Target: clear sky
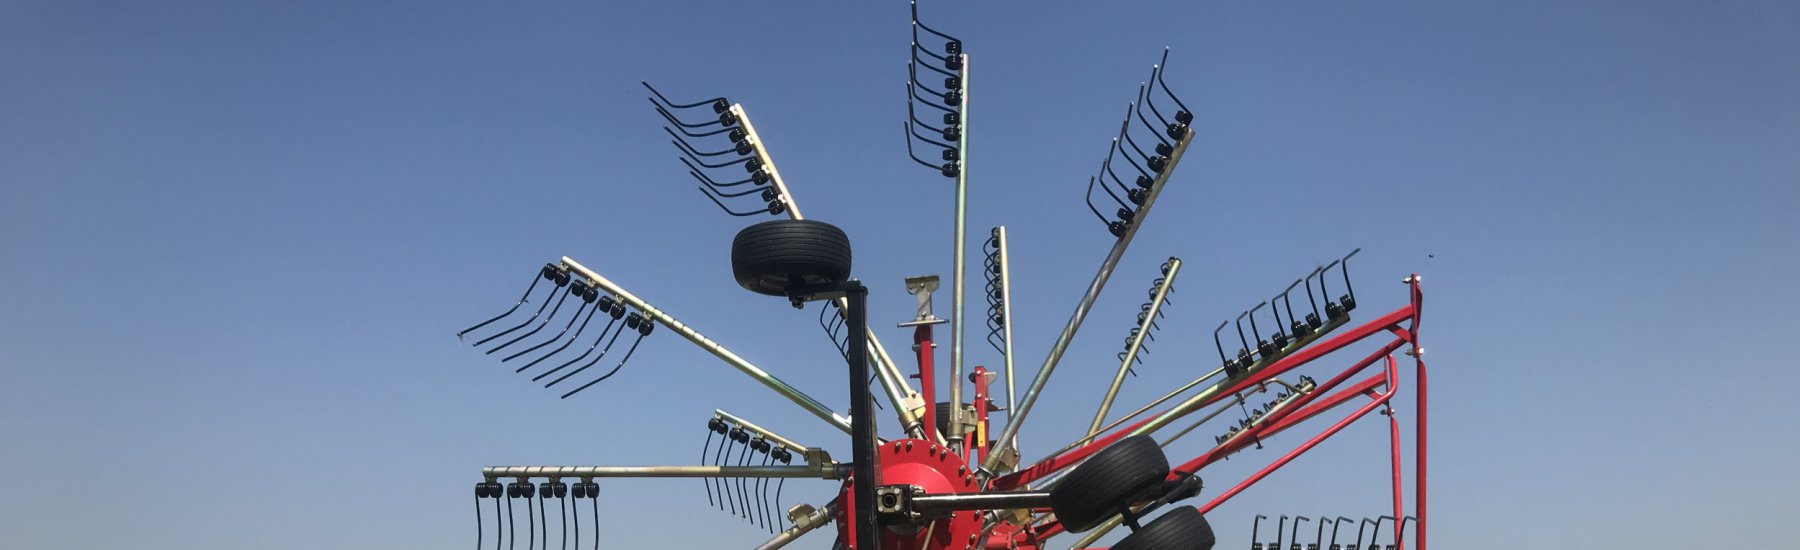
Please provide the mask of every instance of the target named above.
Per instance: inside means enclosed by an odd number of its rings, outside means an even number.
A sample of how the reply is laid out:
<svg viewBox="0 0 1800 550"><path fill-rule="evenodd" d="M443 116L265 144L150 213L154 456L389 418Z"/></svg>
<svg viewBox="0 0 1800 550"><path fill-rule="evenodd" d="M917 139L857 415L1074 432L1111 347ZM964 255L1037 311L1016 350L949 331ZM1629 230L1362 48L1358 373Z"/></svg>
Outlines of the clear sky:
<svg viewBox="0 0 1800 550"><path fill-rule="evenodd" d="M692 464L716 407L848 456L847 439L668 332L653 333L618 377L565 402L456 340L452 333L509 305L536 266L569 254L837 409L846 410L842 369L812 315L737 289L728 276L728 241L745 220L721 215L692 188L636 82L648 79L679 99L727 95L749 107L807 215L843 226L856 244L856 274L874 289L871 318L890 348L904 351L905 275L950 272L951 185L906 160L899 133L907 28L904 2L117 2L0 0L0 439L0 548L452 548L474 543L471 485L484 464ZM1119 401L1132 407L1216 365L1207 331L1316 265L1360 245L1354 268L1364 318L1404 303L1403 275L1424 274L1433 390L1433 541L1452 549L1772 547L1800 538L1796 381L1791 345L1800 288L1800 5L1792 2L1293 2L934 3L927 20L966 39L972 62L971 234L1006 223L1013 238L1018 365L1031 373L1112 240L1080 203L1122 108L1165 45L1174 48L1168 80L1198 112L1194 145L1022 434L1028 455L1060 446L1085 427L1155 265L1171 254L1187 262L1158 343ZM1385 427L1367 420L1211 515L1223 548L1245 548L1254 514L1373 516L1384 510ZM697 481L607 481L601 507L609 547L750 547L764 535L708 505ZM1205 472L1212 495L1299 439L1290 435ZM784 503L823 502L832 488L821 481L788 484ZM1191 456L1219 430L1204 428L1171 454ZM972 330L969 364L997 362Z"/></svg>

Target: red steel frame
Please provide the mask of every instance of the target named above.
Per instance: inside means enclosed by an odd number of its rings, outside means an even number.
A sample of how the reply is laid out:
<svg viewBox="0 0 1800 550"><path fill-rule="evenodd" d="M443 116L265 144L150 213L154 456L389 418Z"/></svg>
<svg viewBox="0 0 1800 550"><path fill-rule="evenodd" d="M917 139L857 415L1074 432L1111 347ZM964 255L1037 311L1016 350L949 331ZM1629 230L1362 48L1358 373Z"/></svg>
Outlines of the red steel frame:
<svg viewBox="0 0 1800 550"><path fill-rule="evenodd" d="M1404 518L1401 440L1398 419L1390 404L1399 389L1398 366L1392 354L1405 346L1415 365L1416 400L1415 459L1416 542L1419 550L1426 549L1427 517L1427 378L1417 331L1424 303L1417 274L1404 279L1410 290L1410 304L1284 357L1227 386L1215 396L1191 407L1189 412L1207 407L1322 357L1383 333L1391 334L1393 339L1319 386L1269 414L1231 440L1173 468L1174 472L1195 472L1259 441L1363 396L1370 400L1305 442L1199 508L1202 513L1209 512L1378 408L1389 418L1393 518ZM1116 430L1087 444L991 481L990 490L1017 490L1050 474L1072 466L1151 421L1153 416ZM1037 548L1044 539L1062 532L1062 526L1053 520L1013 532L998 531L986 541L986 548ZM1384 371L1322 398L1352 377L1385 358ZM1403 530L1395 529L1395 546L1404 550Z"/></svg>

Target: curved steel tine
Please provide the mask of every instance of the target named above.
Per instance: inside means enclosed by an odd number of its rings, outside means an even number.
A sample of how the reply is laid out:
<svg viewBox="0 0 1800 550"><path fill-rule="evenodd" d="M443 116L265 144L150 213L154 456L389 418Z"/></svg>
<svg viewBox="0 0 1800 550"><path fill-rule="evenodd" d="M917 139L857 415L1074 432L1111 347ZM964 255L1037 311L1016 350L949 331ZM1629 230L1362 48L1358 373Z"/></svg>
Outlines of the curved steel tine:
<svg viewBox="0 0 1800 550"><path fill-rule="evenodd" d="M935 60L941 62L947 61L946 58L929 50L930 49L922 47L916 40L910 43L912 48L915 52L921 52Z"/></svg>
<svg viewBox="0 0 1800 550"><path fill-rule="evenodd" d="M743 212L735 211L726 206L720 199L714 196L713 192L704 187L697 188L711 201L727 214L738 217L743 217L756 215L766 213L766 210L756 210Z"/></svg>
<svg viewBox="0 0 1800 550"><path fill-rule="evenodd" d="M702 184L717 188L728 187L733 187L754 181L753 177L731 182L723 183L715 182L704 176L695 170L688 170L690 175Z"/></svg>
<svg viewBox="0 0 1800 550"><path fill-rule="evenodd" d="M667 120L680 127L687 128L705 128L713 126L725 126L721 120L715 119L700 123L692 123L681 120L657 105L658 111L664 115ZM701 134L704 135L713 135L711 134ZM653 105L656 103L652 101Z"/></svg>
<svg viewBox="0 0 1800 550"><path fill-rule="evenodd" d="M696 133L688 130L689 127L702 127L707 125L705 124L691 126L673 115L652 101L654 109L669 122L677 126L682 134L689 137L698 138L707 137L728 132L735 128L727 126L714 130Z"/></svg>
<svg viewBox="0 0 1800 550"><path fill-rule="evenodd" d="M742 191L730 192L715 190L711 192L722 198L732 198L739 197L756 193L767 190L765 188L757 187L752 187Z"/></svg>
<svg viewBox="0 0 1800 550"><path fill-rule="evenodd" d="M721 510L725 510L734 516L738 515L735 495L730 492L730 479L719 477L718 481L721 492ZM728 435L724 437L719 452L715 454L715 466L722 467L726 465L736 440ZM735 431L741 432L742 428L734 428Z"/></svg>
<svg viewBox="0 0 1800 550"><path fill-rule="evenodd" d="M943 129L932 125L919 119L916 115L916 111L913 107L914 102L910 99L912 95L909 90L909 100L907 103L908 114L912 123L916 125L923 126L927 129L941 134ZM908 87L910 88L914 85L908 82Z"/></svg>
<svg viewBox="0 0 1800 550"><path fill-rule="evenodd" d="M1161 127L1151 124L1143 114L1143 105L1147 97L1147 89L1146 84L1140 83L1138 99L1133 110L1138 120L1151 130L1152 135L1156 137L1161 144L1168 145L1169 141L1163 136L1162 132L1156 131Z"/></svg>
<svg viewBox="0 0 1800 550"><path fill-rule="evenodd" d="M1302 279L1296 279L1296 281L1288 286L1280 295L1286 307L1290 322L1298 322L1299 318L1293 313L1291 303L1291 291L1302 283Z"/></svg>
<svg viewBox="0 0 1800 550"><path fill-rule="evenodd" d="M696 164L708 168L723 168L746 163L757 158L753 156L746 156L733 160L718 164L710 164L695 157L688 157ZM676 141L671 142L676 143L683 153L689 155L697 152L691 152L686 148L681 146L680 142Z"/></svg>
<svg viewBox="0 0 1800 550"><path fill-rule="evenodd" d="M1334 267L1335 267L1342 261L1341 260L1334 260L1320 269L1320 296L1325 299L1327 305L1331 303L1332 299L1327 288L1325 275Z"/></svg>
<svg viewBox="0 0 1800 550"><path fill-rule="evenodd" d="M1102 172L1109 176L1120 188L1129 191L1130 187L1121 180L1111 168L1111 163L1116 153L1118 146L1118 139L1115 137L1110 145L1108 154L1102 165Z"/></svg>
<svg viewBox="0 0 1800 550"><path fill-rule="evenodd" d="M1192 116L1193 112L1171 91L1162 75L1166 73L1167 61L1170 49L1166 46L1158 66L1163 69L1158 73L1156 80L1159 86L1170 99L1177 103L1178 108Z"/></svg>
<svg viewBox="0 0 1800 550"><path fill-rule="evenodd" d="M1247 310L1236 317L1236 327L1243 349L1246 351L1256 349L1249 345L1242 331L1242 322L1245 317L1249 315L1249 311Z"/></svg>
<svg viewBox="0 0 1800 550"><path fill-rule="evenodd" d="M1220 356L1222 363L1229 363L1231 360L1227 358L1223 351L1222 343L1219 337L1219 334L1222 330L1231 323L1228 321L1224 321L1216 328L1213 334L1215 341L1215 346Z"/></svg>
<svg viewBox="0 0 1800 550"><path fill-rule="evenodd" d="M620 335L625 331L626 327L624 323L620 323L607 343L601 350L601 353L588 362L546 384L545 388L551 387L570 377L583 371L598 363L610 350L617 340ZM545 372L540 378L549 374Z"/></svg>
<svg viewBox="0 0 1800 550"><path fill-rule="evenodd" d="M1155 94L1146 92L1141 97L1141 104L1149 107L1151 111L1158 119L1162 123L1162 127L1153 127L1153 129L1160 128L1165 128L1170 125L1169 121L1154 104L1153 98ZM1161 65L1153 65L1152 74L1149 80L1153 82L1158 81L1161 77Z"/></svg>
<svg viewBox="0 0 1800 550"><path fill-rule="evenodd" d="M769 506L769 496L767 490L767 482L769 478L762 477L757 479L759 499L761 503L762 509L763 526L772 532L774 524ZM765 447L757 451L764 454L763 466L767 466L773 464L773 456L765 440Z"/></svg>
<svg viewBox="0 0 1800 550"><path fill-rule="evenodd" d="M640 332L638 337L634 340L631 346L627 351L625 356L621 360L612 370L598 378L572 390L564 394L559 398L565 399L596 384L609 378L618 372L629 359L641 343L647 334Z"/></svg>
<svg viewBox="0 0 1800 550"><path fill-rule="evenodd" d="M707 432L707 438L703 446L702 454L700 463L704 463L707 455L707 451L711 450L712 444L712 438L715 433L709 425ZM715 503L712 494L712 477L704 478L706 494L708 499L709 507Z"/></svg>
<svg viewBox="0 0 1800 550"><path fill-rule="evenodd" d="M601 330L593 344L579 356L534 377L532 381L538 381L567 367L585 358L600 346L601 342L606 340L607 335L618 322L623 315L613 315L614 310L623 311L623 306L611 301L611 297L602 297L602 303L596 307L597 310L605 307L611 319Z"/></svg>
<svg viewBox="0 0 1800 550"><path fill-rule="evenodd" d="M680 136L666 126L662 128L672 137L683 150L693 155L701 157L711 157L720 156L736 152L736 148L713 152L702 152L696 149L689 144Z"/></svg>
<svg viewBox="0 0 1800 550"><path fill-rule="evenodd" d="M1122 210L1130 211L1133 209L1125 201L1120 199L1115 192L1111 191L1111 186L1105 184L1104 180L1102 179L1099 186L1105 193L1115 201ZM1097 179L1094 177L1089 178L1092 180Z"/></svg>
<svg viewBox="0 0 1800 550"><path fill-rule="evenodd" d="M1096 178L1090 176L1090 182L1084 198L1086 204L1092 213L1097 216L1104 225L1109 225L1113 222L1098 210L1093 204L1091 199L1092 195L1091 192L1094 187Z"/></svg>
<svg viewBox="0 0 1800 550"><path fill-rule="evenodd" d="M583 318L581 324L565 343L548 353L526 364L515 370L516 373L521 372L565 350L578 340L593 316L601 308L597 305L588 311L587 316ZM516 356L525 353L520 351ZM566 326L563 332L567 332ZM577 315L581 314L578 309Z"/></svg>
<svg viewBox="0 0 1800 550"><path fill-rule="evenodd" d="M1275 321L1272 337L1279 339L1285 335L1284 331L1285 327L1281 317L1281 312L1279 303L1282 296L1280 293L1268 299L1267 302L1272 313Z"/></svg>
<svg viewBox="0 0 1800 550"><path fill-rule="evenodd" d="M958 77L957 73L952 73L943 69L938 68L930 64L923 64L923 66L929 70L940 74L946 77ZM914 51L923 51L915 46ZM912 62L917 62L917 59L915 55ZM915 71L914 76L916 82L916 73Z"/></svg>
<svg viewBox="0 0 1800 550"><path fill-rule="evenodd" d="M501 362L506 362L536 350L560 340L577 321L583 319L582 313L586 310L589 304L585 301L578 302L578 307L565 326L559 333L555 334L552 338L503 358Z"/></svg>
<svg viewBox="0 0 1800 550"><path fill-rule="evenodd" d="M945 106L934 103L922 96L918 95L914 83L909 81L908 84L909 95L924 105L937 109L946 113L956 113L957 111ZM942 94L938 94L934 91L927 88L926 91L935 94L942 100Z"/></svg>
<svg viewBox="0 0 1800 550"><path fill-rule="evenodd" d="M914 137L928 143L947 149L955 149L957 147L937 141L925 136L921 135L909 123L908 128L909 133Z"/></svg>
<svg viewBox="0 0 1800 550"><path fill-rule="evenodd" d="M941 167L931 164L917 157L913 149L911 136L913 132L911 128L911 124L903 122L903 124L906 128L907 135L904 140L906 142L907 150L910 159L919 164L935 171L940 170Z"/></svg>
<svg viewBox="0 0 1800 550"><path fill-rule="evenodd" d="M537 319L551 303L550 296L546 296L544 300L540 305L539 309L523 322L517 325L478 341L471 345L478 347L488 342L506 335L512 332L529 325L533 321ZM561 289L564 285L559 282L555 285L555 289ZM551 290L551 296L554 296L555 290Z"/></svg>
<svg viewBox="0 0 1800 550"><path fill-rule="evenodd" d="M529 337L542 330L555 317L561 306L572 292L564 292L558 299L548 315L540 323L537 327L485 352L485 354L490 355L519 341Z"/></svg>
<svg viewBox="0 0 1800 550"><path fill-rule="evenodd" d="M1338 516L1333 522L1332 536L1330 540L1330 545L1326 548L1337 548L1336 537L1337 539L1337 532L1342 522L1355 520L1353 518Z"/></svg>
<svg viewBox="0 0 1800 550"><path fill-rule="evenodd" d="M669 100L656 89L645 81L640 81L641 84L654 94L655 97L671 108L679 109L703 106L715 103L721 101L728 101L726 97L721 96L699 102L688 104L677 104Z"/></svg>
<svg viewBox="0 0 1800 550"><path fill-rule="evenodd" d="M1404 529L1406 521L1411 521L1417 524L1417 517L1409 515L1403 517L1396 527L1396 541L1403 541L1404 535Z"/></svg>
<svg viewBox="0 0 1800 550"><path fill-rule="evenodd" d="M1338 261L1342 263L1341 271L1346 286L1347 294L1350 298L1352 303L1354 303L1354 292L1347 272L1348 264L1348 260L1360 252L1360 247L1358 247Z"/></svg>
<svg viewBox="0 0 1800 550"><path fill-rule="evenodd" d="M1312 309L1312 315L1316 317L1320 314L1317 302L1312 291L1310 283L1311 279L1315 276L1320 275L1323 271L1323 267L1316 267L1314 271L1308 275L1303 279L1308 299Z"/></svg>
<svg viewBox="0 0 1800 550"><path fill-rule="evenodd" d="M691 163L686 158L678 157L690 170L691 173L704 184L714 187L730 187L754 181L754 177L736 181L723 183L713 180L705 174L703 170Z"/></svg>
<svg viewBox="0 0 1800 550"><path fill-rule="evenodd" d="M961 40L949 35L931 28L923 23L918 17L917 3L916 0L911 2L912 22L917 28L921 28L932 34L942 38L948 41L961 42Z"/></svg>
<svg viewBox="0 0 1800 550"><path fill-rule="evenodd" d="M1135 143L1135 140L1128 131L1131 111L1135 111L1135 107L1128 111L1128 117L1126 121L1127 131L1122 132L1125 142L1129 143L1134 150L1147 161L1153 156L1145 154L1139 145ZM1126 160L1130 160L1129 155Z"/></svg>
<svg viewBox="0 0 1800 550"><path fill-rule="evenodd" d="M540 267L540 271L534 273L532 277L532 281L520 298L511 308L500 314L461 331L456 334L459 340L465 335L470 332L481 328L513 313L523 304L527 302L527 299L538 282L543 279L542 275L543 271Z"/></svg>
<svg viewBox="0 0 1800 550"><path fill-rule="evenodd" d="M909 75L911 79L910 83L916 88L944 100L947 107L952 107L947 100L947 92L939 92L925 85L918 79L916 71L917 63L913 61L909 61Z"/></svg>
<svg viewBox="0 0 1800 550"><path fill-rule="evenodd" d="M1358 546L1362 543L1362 535L1368 524L1373 523L1377 524L1377 531L1379 527L1379 523L1375 520L1368 518L1362 518L1361 522L1359 522L1359 527L1357 537L1355 541Z"/></svg>
<svg viewBox="0 0 1800 550"><path fill-rule="evenodd" d="M1260 344L1263 340L1260 335L1255 319L1254 312L1268 304L1265 300L1245 312L1250 320L1252 328L1252 337Z"/></svg>
<svg viewBox="0 0 1800 550"><path fill-rule="evenodd" d="M748 492L745 486L745 478L739 477L737 479L742 508L744 511L743 517L754 525L754 513L750 506ZM739 466L747 466L749 453L752 446L749 441L745 441L744 448L740 451Z"/></svg>

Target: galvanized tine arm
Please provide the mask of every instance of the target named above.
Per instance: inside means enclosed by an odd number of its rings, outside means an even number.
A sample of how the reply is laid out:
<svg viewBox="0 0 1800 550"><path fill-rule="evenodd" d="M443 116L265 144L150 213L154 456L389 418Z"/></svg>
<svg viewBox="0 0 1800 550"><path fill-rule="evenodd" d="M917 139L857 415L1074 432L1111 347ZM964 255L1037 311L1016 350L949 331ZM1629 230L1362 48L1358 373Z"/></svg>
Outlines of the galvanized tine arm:
<svg viewBox="0 0 1800 550"><path fill-rule="evenodd" d="M1126 348L1121 354L1119 366L1110 386L1106 392L1087 433L1088 438L1098 433L1127 374L1131 373L1133 361L1144 348L1145 338L1153 339L1151 332L1155 318L1161 311L1163 300L1178 274L1182 260L1171 256L1161 267L1164 276L1159 277L1151 290L1150 301L1145 304L1138 317L1138 325L1132 328L1130 335L1126 341Z"/></svg>
<svg viewBox="0 0 1800 550"><path fill-rule="evenodd" d="M560 398L565 399L611 377L619 371L629 360L643 340L653 329L654 323L640 317L641 323L632 323L633 316L627 316L626 327L637 329L638 335L624 356L612 370L597 378L564 394Z"/></svg>
<svg viewBox="0 0 1800 550"><path fill-rule="evenodd" d="M523 322L493 335L475 342L472 346L479 347L488 342L501 337L526 326L538 318L551 303L550 297L554 296L555 290L560 290L570 282L569 275L560 269L553 273L545 272L543 276L555 283L555 289L551 291L551 294L547 295L537 311Z"/></svg>
<svg viewBox="0 0 1800 550"><path fill-rule="evenodd" d="M583 319L580 325L564 344L544 355L526 364L515 370L517 374L553 356L566 350L578 340L593 316L601 310L603 304L596 304L594 308L590 309L587 316ZM585 301L592 302L598 294L597 290L591 289L583 297Z"/></svg>
<svg viewBox="0 0 1800 550"><path fill-rule="evenodd" d="M599 335L589 347L580 355L545 372L534 377L531 381L538 381L582 360L599 348L601 342L606 340L608 332L612 330L615 324L625 316L625 307L608 296L601 296L595 310L605 310L610 318L605 326L600 330Z"/></svg>
<svg viewBox="0 0 1800 550"><path fill-rule="evenodd" d="M481 328L513 313L522 305L527 302L530 294L540 280L551 278L555 269L554 265L546 264L538 273L533 275L531 282L527 289L513 306L504 312L498 315L458 332L457 336L459 340L468 333Z"/></svg>
<svg viewBox="0 0 1800 550"><path fill-rule="evenodd" d="M656 99L660 100L665 105L673 109L683 109L703 106L711 104L716 112L723 110L720 105L729 105L729 101L723 96L713 98L697 102L685 104L679 104L672 102L646 81L639 82L652 93Z"/></svg>
<svg viewBox="0 0 1800 550"><path fill-rule="evenodd" d="M558 298L547 316L533 329L493 348L484 353L490 355L517 342L533 335L545 328L550 321L553 320L560 309L560 307L573 292L564 293Z"/></svg>
<svg viewBox="0 0 1800 550"><path fill-rule="evenodd" d="M996 448L991 451L979 470L984 480L990 478L1008 449L1015 444L1015 438L1045 384L1054 371L1116 266L1138 231L1192 140L1192 131L1183 128L1173 148L1149 186L1143 203L1134 213L1134 221L1116 235L1117 239L1062 330L1053 342L1045 360L1015 408L1008 413L1008 422L998 438ZM1130 112L1121 128L1128 129Z"/></svg>
<svg viewBox="0 0 1800 550"><path fill-rule="evenodd" d="M553 343L559 340L568 333L569 329L573 328L577 321L584 319L582 313L587 310L587 306L593 303L597 296L597 292L592 291L585 286L577 283L571 286L570 295L579 298L578 306L563 329L549 339L508 356L502 359L503 363L531 352Z"/></svg>
<svg viewBox="0 0 1800 550"><path fill-rule="evenodd" d="M725 362L729 365L793 402L833 426L849 431L849 422L847 418L833 411L818 401L754 365L665 312L657 308L591 269L568 257L564 257L561 264L574 274L578 274L603 290L611 293L625 304L643 312L644 316L658 324L662 324L685 339ZM866 335L857 335L868 342L872 347L875 342Z"/></svg>

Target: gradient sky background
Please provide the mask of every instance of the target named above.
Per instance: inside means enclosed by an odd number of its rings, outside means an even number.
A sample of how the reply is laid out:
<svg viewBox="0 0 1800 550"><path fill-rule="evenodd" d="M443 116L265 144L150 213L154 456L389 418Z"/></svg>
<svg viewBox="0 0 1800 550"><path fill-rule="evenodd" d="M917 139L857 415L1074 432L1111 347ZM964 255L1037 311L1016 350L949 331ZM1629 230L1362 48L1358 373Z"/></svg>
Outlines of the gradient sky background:
<svg viewBox="0 0 1800 550"><path fill-rule="evenodd" d="M878 328L909 317L903 275L949 272L950 183L906 161L899 134L907 27L904 2L528 3L360 2L109 2L0 0L0 434L0 548L457 548L475 538L469 487L484 464L691 464L716 406L847 457L847 439L665 330L652 335L619 376L566 402L456 341L452 333L506 307L538 264L571 255L837 409L847 410L841 364L807 313L737 289L728 276L728 241L745 220L723 216L693 190L636 81L649 80L681 99L725 94L749 107L808 216L837 223L851 234ZM1790 345L1800 287L1800 5L1792 2L1512 2L1477 7L1425 2L971 4L927 3L926 20L965 38L972 56L971 236L1005 223L1013 237L1018 365L1031 373L1112 240L1083 208L1080 195L1136 85L1166 45L1174 48L1168 80L1197 111L1196 142L1022 434L1028 454L1060 446L1085 427L1155 265L1171 254L1187 262L1159 342L1119 402L1131 408L1217 364L1207 331L1321 262L1362 246L1353 268L1365 319L1404 303L1403 275L1425 275L1425 345L1433 362L1433 539L1441 549L1775 547L1800 538L1796 381ZM1374 516L1385 510L1385 426L1368 419L1211 515L1223 548L1245 548L1254 514ZM748 548L765 536L708 505L697 481L606 481L601 507L608 548ZM1289 436L1205 472L1213 495L1300 439ZM784 504L825 501L830 484L788 483ZM1224 427L1201 429L1171 454L1191 456ZM969 365L998 361L971 331ZM904 350L906 330L879 328L890 349ZM794 548L826 548L818 534Z"/></svg>

